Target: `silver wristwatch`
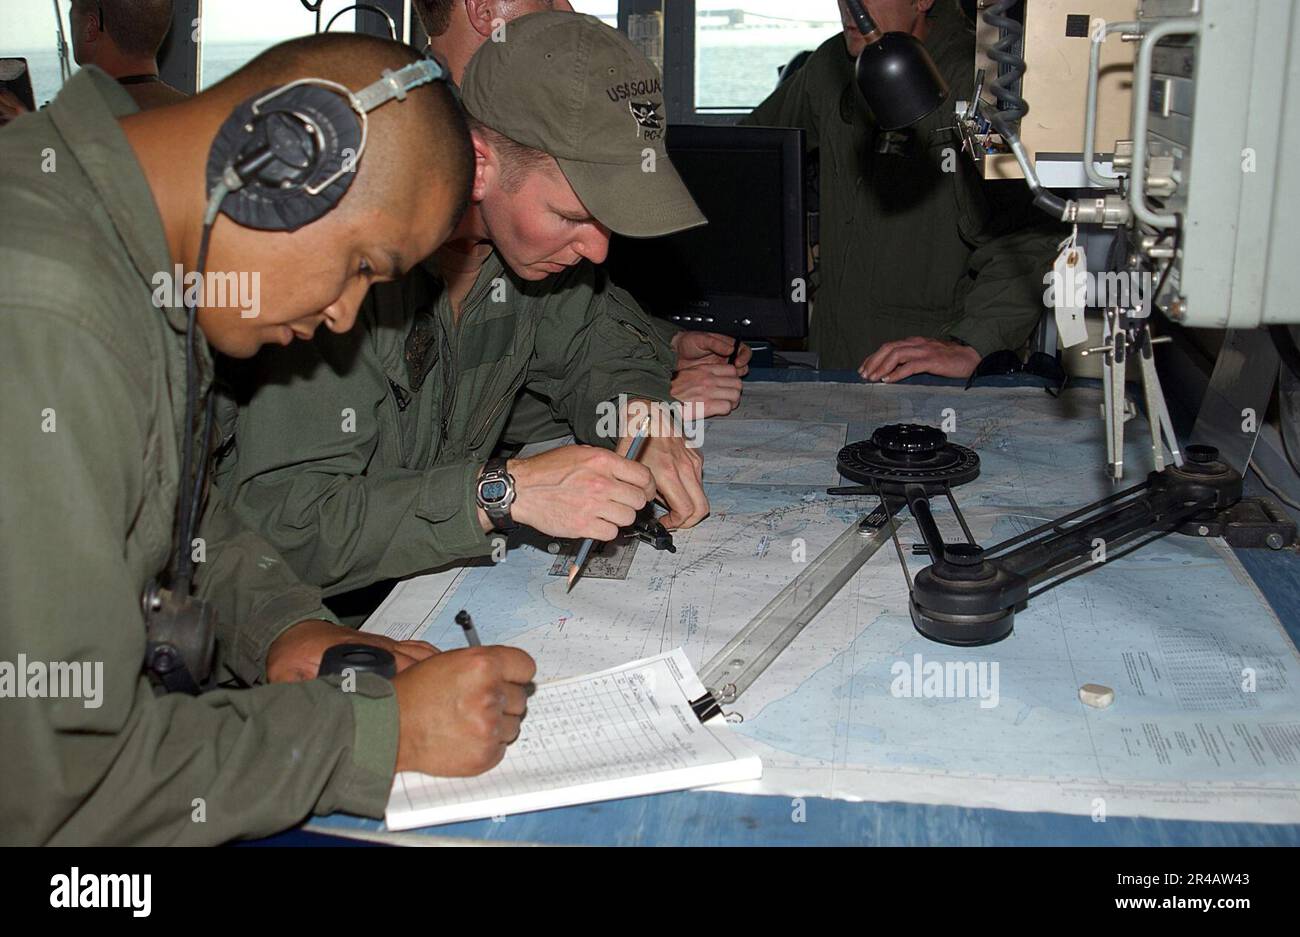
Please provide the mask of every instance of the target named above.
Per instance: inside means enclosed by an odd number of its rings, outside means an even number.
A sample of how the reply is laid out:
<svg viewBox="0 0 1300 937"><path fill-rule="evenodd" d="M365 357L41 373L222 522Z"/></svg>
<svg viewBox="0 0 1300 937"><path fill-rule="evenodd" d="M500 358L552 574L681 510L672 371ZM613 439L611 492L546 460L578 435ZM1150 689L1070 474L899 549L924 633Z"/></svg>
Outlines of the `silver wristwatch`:
<svg viewBox="0 0 1300 937"><path fill-rule="evenodd" d="M507 460L503 458L494 458L487 461L476 487L476 503L487 515L497 531L508 531L516 526L511 516L510 509L516 497L515 481L506 469Z"/></svg>

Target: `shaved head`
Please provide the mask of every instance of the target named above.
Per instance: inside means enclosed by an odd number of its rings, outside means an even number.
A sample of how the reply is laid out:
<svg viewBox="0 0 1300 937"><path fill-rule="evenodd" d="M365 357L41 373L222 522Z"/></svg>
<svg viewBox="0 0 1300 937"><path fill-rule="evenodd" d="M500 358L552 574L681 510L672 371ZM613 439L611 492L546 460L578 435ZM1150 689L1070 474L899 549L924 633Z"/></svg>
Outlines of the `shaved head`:
<svg viewBox="0 0 1300 937"><path fill-rule="evenodd" d="M467 204L475 157L465 118L446 82L440 81L413 89L405 102L392 101L367 114L370 128L365 152L358 166L358 177L341 204L344 209L351 203L378 201L385 206L409 196L403 183L415 178L440 180L460 196L455 211L457 219ZM216 110L232 111L242 101L281 84L309 76L336 82L355 92L379 79L385 69L397 70L421 58L414 48L390 40L359 34L327 33L287 41L269 49L196 99L208 102Z"/></svg>
<svg viewBox="0 0 1300 937"><path fill-rule="evenodd" d="M338 333L351 329L365 294L375 283L396 280L450 237L469 197L476 159L464 118L446 82L438 81L409 89L404 100L390 100L369 112L366 148L356 163L353 180L338 205L296 231L266 230L243 226L224 213L211 224L207 271L246 273L260 283L260 314L250 318L230 302L205 302L197 311L197 322L211 346L231 357L251 357L262 345L310 338L320 325ZM242 103L290 82L315 78L357 91L421 58L413 48L390 40L355 34L324 34L293 40L271 48L220 83L188 100L118 118L152 191L172 257L186 266L196 267L207 199L204 168L219 130Z"/></svg>

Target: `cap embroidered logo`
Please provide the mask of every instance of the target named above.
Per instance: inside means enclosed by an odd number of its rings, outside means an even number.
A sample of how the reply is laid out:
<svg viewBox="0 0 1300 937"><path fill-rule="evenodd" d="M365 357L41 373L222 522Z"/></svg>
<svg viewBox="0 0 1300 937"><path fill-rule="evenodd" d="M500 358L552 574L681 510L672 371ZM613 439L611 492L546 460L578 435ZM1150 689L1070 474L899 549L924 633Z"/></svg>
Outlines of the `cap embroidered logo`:
<svg viewBox="0 0 1300 937"><path fill-rule="evenodd" d="M629 101L629 109L635 119L638 126L638 135L644 130L646 140L656 140L662 135L663 119L659 112L661 102L648 101L644 102Z"/></svg>

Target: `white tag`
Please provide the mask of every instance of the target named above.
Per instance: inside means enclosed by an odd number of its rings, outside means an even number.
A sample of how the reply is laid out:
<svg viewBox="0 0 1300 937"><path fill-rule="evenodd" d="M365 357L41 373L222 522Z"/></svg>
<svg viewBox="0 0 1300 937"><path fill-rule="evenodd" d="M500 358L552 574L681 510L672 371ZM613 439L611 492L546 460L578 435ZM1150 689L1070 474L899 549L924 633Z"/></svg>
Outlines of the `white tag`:
<svg viewBox="0 0 1300 937"><path fill-rule="evenodd" d="M1061 346L1067 348L1085 342L1088 336L1085 314L1088 294L1087 283L1088 268L1086 254L1083 248L1077 244L1077 227L1075 233L1062 244L1062 249L1054 265L1052 276L1052 289L1056 320Z"/></svg>

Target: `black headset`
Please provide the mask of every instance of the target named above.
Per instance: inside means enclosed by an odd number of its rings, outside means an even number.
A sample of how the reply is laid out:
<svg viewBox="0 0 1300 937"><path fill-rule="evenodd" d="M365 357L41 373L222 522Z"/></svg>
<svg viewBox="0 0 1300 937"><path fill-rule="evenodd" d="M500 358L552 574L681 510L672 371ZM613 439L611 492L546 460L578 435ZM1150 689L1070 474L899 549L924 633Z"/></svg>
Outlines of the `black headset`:
<svg viewBox="0 0 1300 937"><path fill-rule="evenodd" d="M403 100L410 89L446 77L446 71L435 61L426 57L395 72L385 70L383 78L355 94L339 83L316 78L299 79L243 101L222 125L213 142L206 169L210 197L205 225L209 227L219 211L246 227L276 231L293 231L319 218L336 206L351 185L367 142L368 112L390 100Z"/></svg>
<svg viewBox="0 0 1300 937"><path fill-rule="evenodd" d="M220 127L210 150L206 171L209 195L197 261L198 277L204 276L211 230L220 212L242 226L266 231L294 231L322 217L339 203L351 185L367 142L369 112L391 100L404 100L409 90L448 76L444 67L427 57L395 71L385 70L381 79L355 93L337 82L306 77L255 95L238 106ZM147 631L145 670L167 690L198 694L210 678L215 657L216 614L210 603L191 595L194 575L192 539L204 501L215 395L209 393L201 428L195 426L199 392L196 348L196 308L187 290L185 445L174 531L175 553L164 583L153 579L141 597ZM195 452L196 428L202 451Z"/></svg>

